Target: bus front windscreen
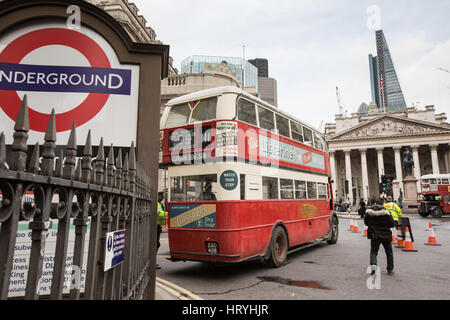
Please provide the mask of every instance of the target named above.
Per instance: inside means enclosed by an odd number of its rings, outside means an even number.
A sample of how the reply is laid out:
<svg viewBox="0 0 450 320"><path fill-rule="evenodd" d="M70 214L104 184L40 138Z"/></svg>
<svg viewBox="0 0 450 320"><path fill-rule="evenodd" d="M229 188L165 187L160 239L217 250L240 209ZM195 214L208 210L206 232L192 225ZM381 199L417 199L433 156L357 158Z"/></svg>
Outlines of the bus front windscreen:
<svg viewBox="0 0 450 320"><path fill-rule="evenodd" d="M176 202L205 201L213 201L217 200L217 191L218 187L217 182L217 175L200 175L196 176L185 176L183 177L179 176L171 178L171 201Z"/></svg>

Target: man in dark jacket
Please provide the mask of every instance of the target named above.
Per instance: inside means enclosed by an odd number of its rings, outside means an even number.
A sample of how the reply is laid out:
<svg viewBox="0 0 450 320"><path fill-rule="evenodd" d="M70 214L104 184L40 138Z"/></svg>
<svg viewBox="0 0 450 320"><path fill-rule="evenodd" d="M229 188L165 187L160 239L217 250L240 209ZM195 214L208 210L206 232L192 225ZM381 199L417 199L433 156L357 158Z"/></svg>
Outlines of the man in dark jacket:
<svg viewBox="0 0 450 320"><path fill-rule="evenodd" d="M394 266L394 260L392 246L392 234L391 230L394 226L394 221L388 210L383 207L384 201L383 199L379 198L371 209L367 209L364 219L364 223L368 226L368 239L371 239L370 263L372 267L377 265L377 257L380 245L382 244L386 253L387 259L387 272L389 276L395 273L393 272Z"/></svg>

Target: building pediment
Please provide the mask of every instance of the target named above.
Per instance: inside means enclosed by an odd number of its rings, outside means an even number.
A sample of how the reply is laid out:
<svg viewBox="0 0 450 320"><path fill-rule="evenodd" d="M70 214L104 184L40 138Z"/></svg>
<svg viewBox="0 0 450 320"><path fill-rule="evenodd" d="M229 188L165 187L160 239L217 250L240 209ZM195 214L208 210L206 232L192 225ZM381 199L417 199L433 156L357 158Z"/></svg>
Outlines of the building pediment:
<svg viewBox="0 0 450 320"><path fill-rule="evenodd" d="M339 141L362 140L394 138L398 137L411 136L436 135L443 134L450 134L450 128L444 126L422 121L404 118L396 117L389 115L383 115L370 121L358 125L345 131L332 136L327 139L329 141Z"/></svg>

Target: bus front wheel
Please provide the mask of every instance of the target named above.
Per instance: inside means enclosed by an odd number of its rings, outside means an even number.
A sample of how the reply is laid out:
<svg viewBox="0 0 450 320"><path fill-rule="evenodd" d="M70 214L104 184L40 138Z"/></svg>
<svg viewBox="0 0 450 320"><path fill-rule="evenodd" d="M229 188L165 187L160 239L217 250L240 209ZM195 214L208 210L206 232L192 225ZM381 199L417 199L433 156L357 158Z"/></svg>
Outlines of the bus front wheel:
<svg viewBox="0 0 450 320"><path fill-rule="evenodd" d="M271 248L270 263L272 266L277 268L283 265L284 262L286 261L288 248L288 241L287 236L285 231L282 227L278 226L275 230L272 237L271 242Z"/></svg>
<svg viewBox="0 0 450 320"><path fill-rule="evenodd" d="M336 244L338 240L339 229L338 226L338 221L336 217L333 217L330 225L331 233L330 237L327 241L328 244Z"/></svg>

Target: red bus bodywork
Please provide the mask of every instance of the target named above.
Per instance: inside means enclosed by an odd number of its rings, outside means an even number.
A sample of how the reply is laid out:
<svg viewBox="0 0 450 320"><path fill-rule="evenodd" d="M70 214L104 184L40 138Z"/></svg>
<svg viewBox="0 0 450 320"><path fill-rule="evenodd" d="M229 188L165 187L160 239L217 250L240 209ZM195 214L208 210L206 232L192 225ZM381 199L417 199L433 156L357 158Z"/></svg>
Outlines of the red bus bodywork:
<svg viewBox="0 0 450 320"><path fill-rule="evenodd" d="M169 224L170 251L172 260L187 260L237 262L264 256L268 248L272 232L277 225L281 225L286 229L290 248L294 247L313 240L325 237L329 234L331 212L328 200L301 201L297 200L270 200L250 201L229 201L199 202L195 205L208 204L216 204L216 228L212 229L182 228L174 228ZM206 243L210 241L217 242L219 250L218 254L208 254ZM178 202L169 204L169 217L171 217L170 209L173 205L182 204L194 204L191 202Z"/></svg>
<svg viewBox="0 0 450 320"><path fill-rule="evenodd" d="M279 167L289 170L308 172L328 177L327 199L309 200L241 200L219 201L179 202L169 202L168 208L169 218L169 242L171 261L177 261L183 260L217 262L237 262L257 258L263 258L267 255L272 233L278 225L285 229L288 240L288 248L291 249L314 240L322 240L329 236L331 229L331 217L337 217L333 211L333 193L331 189L330 166L328 154L320 150L236 120L223 120L237 123L240 129L245 132L249 130L253 133L238 136L236 160L254 160L257 164L270 165L274 163ZM161 141L160 168L173 166L169 143L170 134L177 129L185 129L195 133L195 137L192 141L192 147L179 152L180 155L188 155L194 160L196 154L201 154L197 159L202 163L209 159L216 159L215 151L216 147L216 123L221 120L203 122L200 126L189 125L176 128L165 129L161 131ZM176 227L174 209L183 206L200 206L215 205L215 222L213 227L204 228L200 226ZM260 135L269 139L275 139L282 143L304 150L302 164L264 157L260 153ZM201 137L205 128L210 129L212 133L209 145L205 148ZM217 242L218 252L214 254L207 252L208 242ZM313 167L312 156L323 159L323 167Z"/></svg>

